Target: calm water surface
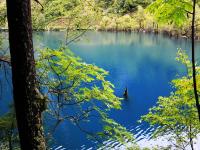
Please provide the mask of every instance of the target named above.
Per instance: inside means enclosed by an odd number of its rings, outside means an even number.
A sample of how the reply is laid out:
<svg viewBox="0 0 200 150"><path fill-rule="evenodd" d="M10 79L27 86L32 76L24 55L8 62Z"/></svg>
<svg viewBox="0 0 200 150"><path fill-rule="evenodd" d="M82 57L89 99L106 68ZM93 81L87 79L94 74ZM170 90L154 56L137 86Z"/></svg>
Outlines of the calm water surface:
<svg viewBox="0 0 200 150"><path fill-rule="evenodd" d="M147 125L141 125L137 123L141 116L147 113L149 108L156 104L157 98L159 96L168 96L173 89L170 86L170 81L175 78L185 75L185 67L175 60L177 48L181 48L186 50L189 55L190 44L189 40L183 39L170 39L161 35L157 35L141 33L126 33L122 32L118 33L96 32L87 32L82 39L69 45L70 49L78 56L82 58L85 62L94 64L107 70L110 74L107 79L111 81L115 86L115 93L117 96L122 97L125 87L129 88L128 89L129 96L128 100L122 102L122 110L113 110L110 114L111 117L136 135L139 140L144 133L148 133L149 131L144 132L148 128ZM58 149L87 149L93 147L95 150L96 143L87 139L85 133L82 133L78 128L67 122L63 122L60 126L58 126L54 135L56 145ZM64 43L64 32L39 32L34 34L34 42L35 48L44 47L57 48ZM200 43L196 43L197 60L199 61L200 55ZM88 127L95 128L95 123L91 122ZM2 105L2 101L0 101L1 109L5 109L5 105ZM4 97L11 98L11 94L6 96L4 91ZM108 143L106 144L112 144L114 148L118 144Z"/></svg>

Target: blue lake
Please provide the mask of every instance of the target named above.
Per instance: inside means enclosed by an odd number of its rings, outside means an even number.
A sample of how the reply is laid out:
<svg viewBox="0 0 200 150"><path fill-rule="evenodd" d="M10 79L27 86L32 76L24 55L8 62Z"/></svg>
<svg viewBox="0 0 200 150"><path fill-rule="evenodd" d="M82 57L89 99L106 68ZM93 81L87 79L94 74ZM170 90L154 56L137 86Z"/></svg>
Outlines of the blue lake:
<svg viewBox="0 0 200 150"><path fill-rule="evenodd" d="M116 33L106 32L95 32L89 31L78 41L70 44L69 47L76 55L82 58L85 62L93 64L103 68L109 72L108 80L112 82L115 86L115 94L122 98L125 87L128 87L128 100L122 102L122 110L114 110L110 112L110 116L119 123L135 134L137 134L140 130L142 135L142 131L148 128L147 125L137 123L141 116L147 114L149 108L155 105L158 97L161 96L168 96L173 89L170 85L170 81L173 79L184 75L186 71L185 67L175 60L177 48L183 48L190 56L190 40L182 39L169 38L162 35L158 35L141 33L130 33L120 32ZM95 150L96 143L86 138L86 134L82 132L75 126L68 122L64 122L58 126L53 136L55 139L55 145L60 149L87 149L93 147ZM65 36L64 32L36 32L34 35L34 44L35 48L45 47L56 48L65 43ZM4 101L12 98L12 95L8 93L9 85L4 84L4 92L1 96L0 107L1 113L6 111ZM196 56L199 63L200 61L200 43L196 42ZM88 127L95 128L97 122L90 122ZM2 79L6 77L1 73L0 79Z"/></svg>

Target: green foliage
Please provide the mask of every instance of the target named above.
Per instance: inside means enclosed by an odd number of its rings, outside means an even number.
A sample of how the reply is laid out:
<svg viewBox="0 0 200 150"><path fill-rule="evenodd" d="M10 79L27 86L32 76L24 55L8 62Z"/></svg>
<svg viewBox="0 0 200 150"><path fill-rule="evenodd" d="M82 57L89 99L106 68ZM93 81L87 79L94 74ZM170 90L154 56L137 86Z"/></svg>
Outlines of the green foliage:
<svg viewBox="0 0 200 150"><path fill-rule="evenodd" d="M16 129L17 128L15 114L13 108L13 106L11 106L10 110L11 111L1 116L0 117L0 149L3 148L1 149L12 148L7 145L9 145L8 143L12 144L13 149L14 147L18 147L19 142L18 135Z"/></svg>
<svg viewBox="0 0 200 150"><path fill-rule="evenodd" d="M192 10L192 1L190 0L157 0L151 4L147 9L152 13L159 22L164 23L169 23L169 24L173 23L178 26L182 26L188 19L188 12L191 12Z"/></svg>
<svg viewBox="0 0 200 150"><path fill-rule="evenodd" d="M53 49L46 49L39 51L41 52L40 59L42 60L43 58L43 61L38 61L37 66L40 68L47 68L48 66L48 71L43 72L44 70L40 71L38 75L42 79L46 79L42 81L44 82L45 81L49 84L55 87L61 84L68 86L72 86L66 94L68 94L68 95L64 95L64 97L69 97L67 96L69 95L73 96L75 101L80 101L84 100L89 101L95 98L97 100L103 101L105 105L109 108L115 108L119 109L120 107L120 99L114 95L113 85L108 81L105 80L105 76L108 75L108 72L96 66L88 64L82 62L80 58L74 56L70 50L62 48L57 50L51 50ZM57 79L56 75L55 77L51 75L52 71L59 75L62 80ZM65 102L70 102L73 98L71 97ZM84 85L91 85L91 87L81 87ZM101 85L96 84L94 83L98 81L100 81ZM44 76L40 76L41 71L43 75ZM46 84L42 84L42 86L44 85ZM51 59L54 58L56 59Z"/></svg>
<svg viewBox="0 0 200 150"><path fill-rule="evenodd" d="M0 117L0 127L1 135L3 131L4 132L10 130L13 118L13 114L11 113L9 113L5 115ZM1 137L2 139L2 136Z"/></svg>
<svg viewBox="0 0 200 150"><path fill-rule="evenodd" d="M95 7L95 5L94 1L88 0L85 1L81 0L72 0L74 1L68 0L52 0L50 1L46 1L44 4L44 8L45 8L44 12L45 18L45 23L48 28L51 28L55 26L55 24L59 27L61 28L73 30L80 29L86 29L95 24L98 19L98 8Z"/></svg>
<svg viewBox="0 0 200 150"><path fill-rule="evenodd" d="M171 96L165 97L159 97L158 99L157 106L154 107L150 109L148 114L144 116L142 116L142 120L147 122L152 126L156 127L160 126L153 132L154 138L166 135L169 136L170 141L174 142L175 141L178 146L190 144L190 140L192 140L198 136L196 135L200 133L200 125L198 120L198 116L196 108L195 97L194 99L193 85L191 67L192 66L190 61L189 60L187 55L181 50L179 50L178 53L177 60L184 64L187 68L188 72L187 76L173 80L172 84L175 89L176 90L169 95ZM200 81L200 69L198 66L197 69L197 81ZM200 87L200 82L198 82L198 90Z"/></svg>
<svg viewBox="0 0 200 150"><path fill-rule="evenodd" d="M99 112L102 118L103 126L103 131L97 133L100 137L104 138L111 139L115 140L125 145L127 144L126 140L127 140L131 143L128 144L132 143L133 146L136 146L136 144L133 140L133 135L131 133L127 132L127 129L116 122L112 119L109 118L106 113L101 110L100 111L97 107L97 109Z"/></svg>
<svg viewBox="0 0 200 150"><path fill-rule="evenodd" d="M101 21L100 22L98 27L97 25L97 29L109 30L126 31L140 29L150 29L154 28L155 21L153 17L148 13L145 11L143 7L139 6L137 7L137 11L133 13L120 16L118 15L108 14L102 17Z"/></svg>
<svg viewBox="0 0 200 150"><path fill-rule="evenodd" d="M0 27L4 27L6 23L7 12L6 14L6 12L5 1L0 1Z"/></svg>
<svg viewBox="0 0 200 150"><path fill-rule="evenodd" d="M0 49L2 49L3 39L3 37L1 33L0 35Z"/></svg>
<svg viewBox="0 0 200 150"><path fill-rule="evenodd" d="M59 30L66 30L67 37L70 37L72 32L69 33L70 30L85 29L115 30L121 30L128 31L126 30L145 29L157 29L157 23L161 23L159 25L160 30L169 31L173 35L177 33L181 35L189 35L191 15L189 12L192 10L191 4L192 0L166 0L168 1L162 0L108 0L62 0L49 0L51 1L44 0L40 0L44 8L43 12L40 5L34 1L32 1L32 23L34 29ZM5 2L0 2L0 8L1 12L0 19L0 23L3 28L6 24L6 11ZM196 22L198 24L200 19L199 10L199 5L197 5L197 9ZM127 21L125 18L130 15L130 19ZM197 29L197 35L200 34ZM145 11L146 6L148 11ZM150 11L151 15L148 13ZM107 22L107 18L109 19Z"/></svg>
<svg viewBox="0 0 200 150"><path fill-rule="evenodd" d="M45 27L46 18L45 17L44 11L42 11L42 7L37 3L34 1L32 1L32 8L31 6L32 10L32 23L33 29L37 30L44 29ZM44 2L42 1L41 1L39 2Z"/></svg>
<svg viewBox="0 0 200 150"><path fill-rule="evenodd" d="M87 1L79 0L72 0L74 1L66 0L63 1L59 0L54 0L48 1L44 0L40 2L44 5L44 11L41 11L41 7L35 3L32 4L32 8L33 14L32 12L33 28L36 29L64 29L68 30L85 29L106 29L132 30L139 26L135 16L143 16L142 19L150 19L145 17L144 11L141 11L141 8L144 8L153 1L149 0L142 1L138 0L111 0L113 1L101 0L96 1L94 0L85 0ZM111 19L108 26L105 19L106 17ZM123 18L127 16L133 16L127 21ZM132 12L137 13L134 15L132 15ZM148 24L150 23L145 23Z"/></svg>
<svg viewBox="0 0 200 150"><path fill-rule="evenodd" d="M79 0L52 0L50 1L46 1L45 6L45 16L47 20L53 20L59 18L59 17L68 16L70 12L74 13L73 12L72 10L76 9L76 8L80 2Z"/></svg>
<svg viewBox="0 0 200 150"><path fill-rule="evenodd" d="M38 80L40 84L41 89L45 89L46 92L44 94L48 95L49 101L49 113L59 120L67 120L78 126L81 121L89 121L91 116L95 114L102 120L102 127L103 131L99 132L96 134L89 134L91 137L96 136L101 139L102 138L110 138L122 142L126 139L132 140L133 135L126 131L126 129L107 116L107 112L111 109L121 109L121 98L114 95L114 85L105 79L108 74L108 72L94 65L83 62L80 58L75 56L70 50L65 48L53 49L46 48L39 51L39 54L37 58ZM75 113L69 112L66 110L70 108L76 110Z"/></svg>
<svg viewBox="0 0 200 150"><path fill-rule="evenodd" d="M138 10L135 14L134 16L138 24L139 24L139 28L142 29L140 28L144 28L144 22L146 19L146 15L143 8L140 6L138 6Z"/></svg>
<svg viewBox="0 0 200 150"><path fill-rule="evenodd" d="M151 0L110 0L112 1L104 0L98 0L97 3L98 3L100 7L102 7L108 11L108 12L113 13L118 13L123 15L127 13L130 13L136 11L138 6L146 7L148 5L153 1Z"/></svg>
<svg viewBox="0 0 200 150"><path fill-rule="evenodd" d="M137 26L137 24L134 18L129 15L119 16L121 17L114 15L112 16L108 16L110 17L106 16L102 17L102 19L99 25L98 27L97 25L97 29L108 30L116 30L121 31L132 30L136 28Z"/></svg>

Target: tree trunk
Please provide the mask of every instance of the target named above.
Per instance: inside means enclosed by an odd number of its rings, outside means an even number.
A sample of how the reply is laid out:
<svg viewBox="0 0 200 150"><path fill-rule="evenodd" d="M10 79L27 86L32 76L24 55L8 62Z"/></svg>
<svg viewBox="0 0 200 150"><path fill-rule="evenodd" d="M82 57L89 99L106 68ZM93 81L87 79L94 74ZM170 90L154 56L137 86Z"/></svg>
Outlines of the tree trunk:
<svg viewBox="0 0 200 150"><path fill-rule="evenodd" d="M194 150L194 147L192 133L192 124L191 126L192 123L190 119L189 133L189 137L190 141L191 150Z"/></svg>
<svg viewBox="0 0 200 150"><path fill-rule="evenodd" d="M196 5L196 0L193 0L193 6L192 21L192 28L191 26L192 30L192 34L191 39L192 37L191 41L192 39L192 62L193 78L193 82L194 94L196 102L196 105L198 113L199 120L200 122L200 107L199 102L197 89L196 76L195 60L195 21Z"/></svg>
<svg viewBox="0 0 200 150"><path fill-rule="evenodd" d="M42 112L40 109L39 104L37 99L36 80L35 74L36 74L34 58L33 44L32 39L32 35L31 12L31 7L30 0L7 0L7 13L8 17L9 37L10 48L12 71L13 91L17 122L20 140L21 148L23 150L46 150L42 125L42 121L41 116Z"/></svg>

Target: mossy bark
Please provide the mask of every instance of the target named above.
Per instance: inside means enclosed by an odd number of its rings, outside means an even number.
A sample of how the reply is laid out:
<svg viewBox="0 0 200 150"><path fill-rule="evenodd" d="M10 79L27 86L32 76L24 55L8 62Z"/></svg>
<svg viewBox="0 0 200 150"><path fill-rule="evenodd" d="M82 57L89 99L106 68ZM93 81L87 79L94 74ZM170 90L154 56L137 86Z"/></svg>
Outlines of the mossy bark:
<svg viewBox="0 0 200 150"><path fill-rule="evenodd" d="M43 130L42 125L42 121L41 117L42 113L37 100L36 81L36 74L34 56L32 37L31 9L30 0L7 0L7 13L8 17L9 37L10 49L12 70L13 92L16 115L19 134L21 147L22 150L44 150L46 149Z"/></svg>

